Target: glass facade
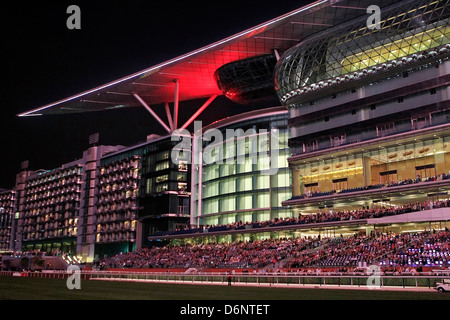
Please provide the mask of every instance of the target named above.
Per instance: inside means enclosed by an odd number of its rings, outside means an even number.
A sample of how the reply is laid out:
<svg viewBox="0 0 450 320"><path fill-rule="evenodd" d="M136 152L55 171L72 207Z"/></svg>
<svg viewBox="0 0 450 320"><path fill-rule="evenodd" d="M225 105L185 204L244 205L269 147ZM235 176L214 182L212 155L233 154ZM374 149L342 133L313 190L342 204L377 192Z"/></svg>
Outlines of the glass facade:
<svg viewBox="0 0 450 320"><path fill-rule="evenodd" d="M365 152L359 148L355 151L349 150L342 154L319 160L308 158L303 159L294 169L294 174L298 176L298 181L295 187L298 195L310 195L333 192L339 192L371 186L390 185L404 181L417 180L424 181L428 179L437 178L443 174L447 174L450 170L450 136L445 136L425 138L419 136L408 141L399 142L392 146L384 143L376 146L365 146Z"/></svg>
<svg viewBox="0 0 450 320"><path fill-rule="evenodd" d="M321 92L325 89L348 87L351 82L357 83L364 79L368 81L373 81L375 76L387 77L389 72L397 72L402 68L414 67L418 63L428 60L436 60L449 55L450 31L449 23L450 9L448 1L421 1L402 1L381 10L382 19L378 28L367 28L367 16L313 35L285 53L276 68L276 89L282 103L289 105L296 103L301 99L307 99L317 92Z"/></svg>
<svg viewBox="0 0 450 320"><path fill-rule="evenodd" d="M287 159L289 155L289 149L287 143L289 136L289 132L287 128L287 112L282 112L278 115L272 116L261 115L250 121L236 121L230 125L218 128L226 137L226 131L241 129L247 133L250 128L256 135L231 138L217 144L204 144L205 148L217 148L224 156L222 163L203 164L201 179L201 202L198 201L198 193L194 193L195 203L193 214L194 221L200 225L208 225L212 226L232 224L238 222L266 221L276 217L291 217L291 210L282 207L281 202L286 198L291 196L291 171L288 166ZM278 129L280 133L275 136L277 140L276 146L277 150L272 150L273 144L258 143L264 140L269 141L273 129ZM278 172L274 175L263 174L274 164L274 156L278 165ZM197 174L194 189L198 190L199 184ZM239 152L241 145L243 147L244 153ZM269 165L269 156L273 158ZM201 214L198 214L200 204Z"/></svg>

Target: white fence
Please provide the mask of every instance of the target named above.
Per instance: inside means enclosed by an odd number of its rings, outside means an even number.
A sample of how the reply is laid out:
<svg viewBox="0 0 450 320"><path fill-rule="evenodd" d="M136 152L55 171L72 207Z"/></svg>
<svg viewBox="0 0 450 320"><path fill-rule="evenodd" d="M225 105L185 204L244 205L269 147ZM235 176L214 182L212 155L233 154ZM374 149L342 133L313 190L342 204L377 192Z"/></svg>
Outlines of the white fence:
<svg viewBox="0 0 450 320"><path fill-rule="evenodd" d="M417 274L381 275L377 277L373 275L357 273L352 274L348 273L342 274L333 273L313 274L291 273L276 274L242 273L237 274L223 273L180 273L136 272L116 271L85 271L80 273L81 280L96 280L125 281L157 283L197 284L228 285L277 286L313 287L318 288L324 287L349 288L362 288L370 286L374 289L378 288L405 289L434 289L437 283L450 278L450 270ZM53 279L66 279L70 275L67 272L56 271L52 272L38 272L20 273L20 276L31 278L35 277ZM13 272L1 271L0 276L13 276Z"/></svg>

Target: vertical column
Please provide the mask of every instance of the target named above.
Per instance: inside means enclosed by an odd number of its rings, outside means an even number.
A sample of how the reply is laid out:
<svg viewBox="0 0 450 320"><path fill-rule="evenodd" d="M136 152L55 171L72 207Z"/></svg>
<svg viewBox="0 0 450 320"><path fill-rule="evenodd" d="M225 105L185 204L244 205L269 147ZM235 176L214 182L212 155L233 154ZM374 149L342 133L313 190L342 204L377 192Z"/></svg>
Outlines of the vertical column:
<svg viewBox="0 0 450 320"><path fill-rule="evenodd" d="M364 156L363 157L363 186L370 186L372 183L371 161L370 157Z"/></svg>
<svg viewBox="0 0 450 320"><path fill-rule="evenodd" d="M24 208L24 200L26 181L29 175L29 171L27 171L27 168L22 168L22 171L16 176L17 208L18 215L14 214L12 225L11 247L12 247L14 251L21 251L22 247L23 222Z"/></svg>
<svg viewBox="0 0 450 320"><path fill-rule="evenodd" d="M197 228L200 224L200 220L202 215L202 201L203 181L203 154L200 150L198 160L199 158L198 175L198 191L197 212L197 221L196 219Z"/></svg>
<svg viewBox="0 0 450 320"><path fill-rule="evenodd" d="M296 168L292 168L292 190L293 196L298 196L302 194L301 187L301 183L298 169Z"/></svg>
<svg viewBox="0 0 450 320"><path fill-rule="evenodd" d="M198 227L199 225L200 218L202 214L202 192L203 176L202 163L201 142L202 144L201 136L199 137L195 131L192 137L191 172L191 188L190 211L190 222L191 226Z"/></svg>
<svg viewBox="0 0 450 320"><path fill-rule="evenodd" d="M97 194L96 186L97 172L97 168L99 157L99 147L90 147L85 154L84 176L82 188L84 196L82 197L83 201L80 207L80 226L77 239L77 253L82 256L83 261L88 262L92 262L94 258L96 222L96 203L95 198Z"/></svg>
<svg viewBox="0 0 450 320"><path fill-rule="evenodd" d="M179 80L177 79L174 80L175 85L175 89L174 106L174 120L173 118L174 124L174 130L178 129L178 124L179 106Z"/></svg>
<svg viewBox="0 0 450 320"><path fill-rule="evenodd" d="M144 241L143 237L144 225L141 220L136 220L136 250L138 250L142 249L143 239Z"/></svg>

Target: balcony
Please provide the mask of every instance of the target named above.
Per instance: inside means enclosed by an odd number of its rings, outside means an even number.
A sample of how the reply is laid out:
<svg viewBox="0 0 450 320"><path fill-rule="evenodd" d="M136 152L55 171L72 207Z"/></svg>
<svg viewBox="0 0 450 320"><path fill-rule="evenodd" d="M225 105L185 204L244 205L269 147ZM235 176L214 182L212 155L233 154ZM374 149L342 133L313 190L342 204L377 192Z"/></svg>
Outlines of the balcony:
<svg viewBox="0 0 450 320"><path fill-rule="evenodd" d="M450 185L450 175L447 175L446 178L438 180L432 179L418 182L414 181L410 183L390 184L377 185L373 186L363 187L344 190L338 193L330 191L330 192L319 193L314 196L308 197L304 195L299 196L295 196L281 204L284 206L293 206L316 202L343 199L351 197L364 197L381 196L387 193L398 193L422 189L438 189L442 187Z"/></svg>
<svg viewBox="0 0 450 320"><path fill-rule="evenodd" d="M435 133L449 130L450 126L448 122L448 118L450 110L443 111L434 111L430 112L426 121L421 121L410 118L396 121L391 127L387 128L383 125L376 125L368 126L363 130L357 130L352 133L353 128L348 128L345 139L340 139L338 143L328 135L320 137L316 133L308 143L308 137L300 137L306 142L300 145L295 145L295 137L290 141L292 156L287 160L291 163L310 158L317 157L330 152L339 152L353 148L364 147L371 145L377 145L417 136L434 134Z"/></svg>

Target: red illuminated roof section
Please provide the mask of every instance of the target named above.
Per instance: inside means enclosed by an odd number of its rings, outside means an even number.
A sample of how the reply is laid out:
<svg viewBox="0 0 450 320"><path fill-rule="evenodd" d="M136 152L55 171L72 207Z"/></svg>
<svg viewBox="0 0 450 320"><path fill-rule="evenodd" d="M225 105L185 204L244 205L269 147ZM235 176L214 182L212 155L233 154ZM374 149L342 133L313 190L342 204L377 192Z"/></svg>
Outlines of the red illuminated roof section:
<svg viewBox="0 0 450 320"><path fill-rule="evenodd" d="M303 39L313 34L361 15L366 14L364 8L377 3L381 6L381 1L370 0L354 1L325 0L316 2L218 42L129 76L68 98L21 114L18 116L34 116L56 114L89 112L142 106L133 95L138 94L149 106L175 102L175 80L179 85L179 102L200 99L222 94L217 85L214 75L217 69L229 63L257 56L270 54L276 51L282 52L297 44ZM383 0L383 6L394 2Z"/></svg>

